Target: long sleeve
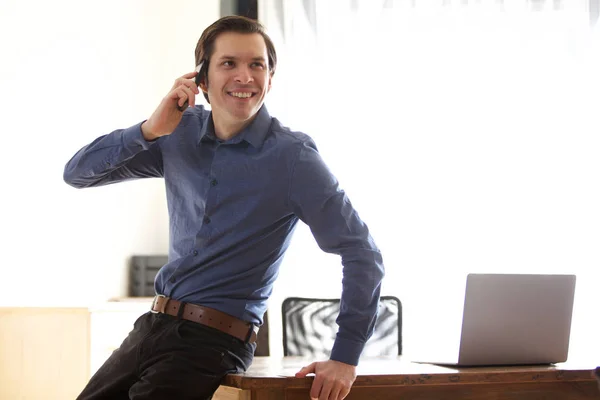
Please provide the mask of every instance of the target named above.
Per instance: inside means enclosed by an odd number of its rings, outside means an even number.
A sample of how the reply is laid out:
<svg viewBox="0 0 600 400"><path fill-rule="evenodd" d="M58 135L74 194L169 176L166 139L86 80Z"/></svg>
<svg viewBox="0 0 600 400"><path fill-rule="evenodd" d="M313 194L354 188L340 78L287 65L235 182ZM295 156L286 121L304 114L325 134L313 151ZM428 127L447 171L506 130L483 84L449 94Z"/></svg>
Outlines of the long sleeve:
<svg viewBox="0 0 600 400"><path fill-rule="evenodd" d="M331 359L356 365L366 342L373 332L374 324L376 319L381 283L384 273L384 268L381 255L369 233L367 226L359 217L346 195L319 155L313 142L309 140L303 143L293 170L289 196L291 206L296 215L309 226L320 248L326 252L338 254L342 257L343 271L343 289L341 299L340 313L337 319L339 330L332 350Z"/></svg>
<svg viewBox="0 0 600 400"><path fill-rule="evenodd" d="M129 128L118 130L98 138L78 151L65 166L63 177L66 183L77 188L81 188L104 185L132 179L163 176L163 163L158 141L148 142L142 137L141 122Z"/></svg>

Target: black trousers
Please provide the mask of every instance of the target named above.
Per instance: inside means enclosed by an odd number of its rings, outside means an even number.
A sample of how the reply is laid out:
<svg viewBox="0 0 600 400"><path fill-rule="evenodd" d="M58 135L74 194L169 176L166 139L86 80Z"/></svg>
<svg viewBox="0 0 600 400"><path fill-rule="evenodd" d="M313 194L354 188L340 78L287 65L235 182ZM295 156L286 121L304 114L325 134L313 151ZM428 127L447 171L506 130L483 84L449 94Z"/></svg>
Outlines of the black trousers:
<svg viewBox="0 0 600 400"><path fill-rule="evenodd" d="M251 365L256 344L249 344L215 329L194 322L178 319L169 315L148 312L140 317L135 323L133 329L121 345L92 377L77 400L157 400L166 399L191 400L210 399L227 373L244 372Z"/></svg>

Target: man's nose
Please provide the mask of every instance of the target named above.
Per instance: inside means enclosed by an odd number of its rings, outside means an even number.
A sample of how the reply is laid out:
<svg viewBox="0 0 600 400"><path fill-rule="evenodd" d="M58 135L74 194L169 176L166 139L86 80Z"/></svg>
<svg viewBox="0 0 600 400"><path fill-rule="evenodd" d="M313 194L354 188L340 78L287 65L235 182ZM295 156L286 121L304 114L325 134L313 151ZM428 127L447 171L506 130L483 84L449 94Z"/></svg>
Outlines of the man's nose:
<svg viewBox="0 0 600 400"><path fill-rule="evenodd" d="M236 82L240 83L245 84L249 83L253 81L253 79L250 68L246 67L239 67L235 78Z"/></svg>

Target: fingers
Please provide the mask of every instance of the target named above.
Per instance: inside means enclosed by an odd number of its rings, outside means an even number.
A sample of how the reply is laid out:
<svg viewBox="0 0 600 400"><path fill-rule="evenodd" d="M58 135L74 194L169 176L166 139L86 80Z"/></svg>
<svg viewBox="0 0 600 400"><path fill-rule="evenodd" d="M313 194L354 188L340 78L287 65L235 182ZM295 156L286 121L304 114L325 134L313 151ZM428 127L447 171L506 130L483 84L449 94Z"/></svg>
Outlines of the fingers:
<svg viewBox="0 0 600 400"><path fill-rule="evenodd" d="M311 399L327 400L327 397L321 397L321 393L323 386L324 379L323 379L321 375L317 375L314 380L309 393Z"/></svg>
<svg viewBox="0 0 600 400"><path fill-rule="evenodd" d="M350 392L350 387L342 386L340 389L340 391L337 396L337 400L343 400Z"/></svg>
<svg viewBox="0 0 600 400"><path fill-rule="evenodd" d="M327 400L342 400L350 393L350 389L346 387L340 382L332 380L328 380L320 379L316 378L311 388L310 393L310 399Z"/></svg>
<svg viewBox="0 0 600 400"><path fill-rule="evenodd" d="M341 385L335 385L332 389L329 396L329 399L334 400L343 400L344 397L341 396L342 390L343 389Z"/></svg>
<svg viewBox="0 0 600 400"><path fill-rule="evenodd" d="M194 92L187 86L181 86L181 88L185 96L185 99L181 100L181 98L178 103L179 107L183 107L186 101L188 102L189 106L194 107L195 103L195 92Z"/></svg>
<svg viewBox="0 0 600 400"><path fill-rule="evenodd" d="M325 383L321 385L320 392L318 396L319 400L337 400L337 397L330 397L331 392L332 394L332 388L333 390L335 381L327 380L329 381L325 381ZM312 396L312 389L311 391L311 398Z"/></svg>
<svg viewBox="0 0 600 400"><path fill-rule="evenodd" d="M349 393L356 376L354 368L356 368L329 360L326 362L316 362L304 367L294 375L298 378L306 377L307 374L314 373L315 375L309 394L312 400L343 400Z"/></svg>
<svg viewBox="0 0 600 400"><path fill-rule="evenodd" d="M176 88L169 93L168 97L171 99L176 101L177 106L180 111L184 111L188 105L192 107L195 105L195 93L188 87L183 85Z"/></svg>
<svg viewBox="0 0 600 400"><path fill-rule="evenodd" d="M198 73L194 72L192 73L188 73L179 78L175 80L172 90L183 85L190 88L194 92L198 93L198 87L196 84L194 79L197 74Z"/></svg>
<svg viewBox="0 0 600 400"><path fill-rule="evenodd" d="M190 79L195 77L197 73L196 71L192 71L194 72L189 72L183 75L181 78L186 79Z"/></svg>
<svg viewBox="0 0 600 400"><path fill-rule="evenodd" d="M173 87L167 97L173 100L177 100L176 105L179 111L184 111L189 106L194 107L195 103L195 95L200 92L193 78L197 75L197 71L187 73L175 80Z"/></svg>
<svg viewBox="0 0 600 400"><path fill-rule="evenodd" d="M315 371L316 362L314 362L309 365L304 367L294 375L296 376L294 377L299 378L304 377L308 374L310 373L314 373Z"/></svg>

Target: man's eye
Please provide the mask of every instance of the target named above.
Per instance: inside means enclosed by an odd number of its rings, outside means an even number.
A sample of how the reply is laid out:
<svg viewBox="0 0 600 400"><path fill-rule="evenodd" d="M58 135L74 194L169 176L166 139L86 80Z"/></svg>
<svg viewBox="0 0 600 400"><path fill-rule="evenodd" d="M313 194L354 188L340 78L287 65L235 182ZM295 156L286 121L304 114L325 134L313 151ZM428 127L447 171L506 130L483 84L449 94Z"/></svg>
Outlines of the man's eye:
<svg viewBox="0 0 600 400"><path fill-rule="evenodd" d="M255 67L263 69L266 68L263 66L265 65L259 62L256 62L251 65L254 67Z"/></svg>
<svg viewBox="0 0 600 400"><path fill-rule="evenodd" d="M222 65L229 67L234 65L233 61L224 61Z"/></svg>

